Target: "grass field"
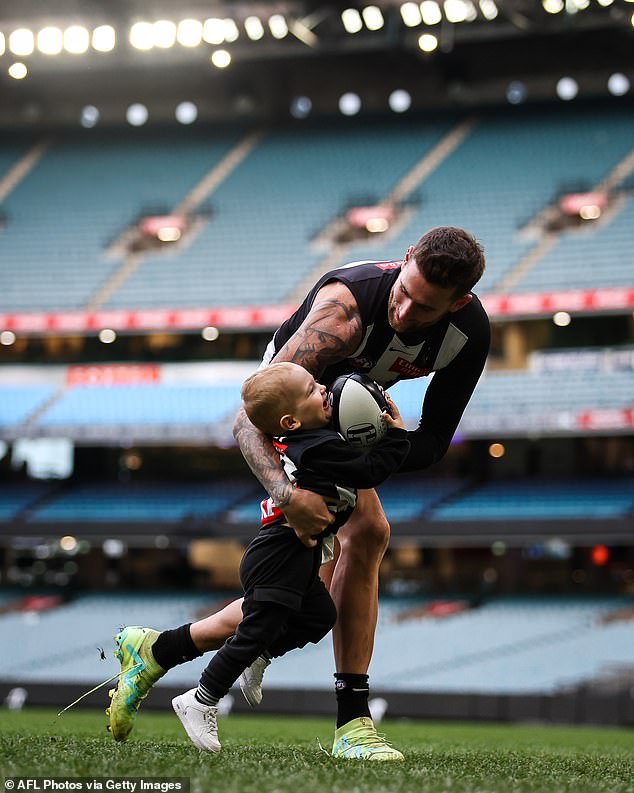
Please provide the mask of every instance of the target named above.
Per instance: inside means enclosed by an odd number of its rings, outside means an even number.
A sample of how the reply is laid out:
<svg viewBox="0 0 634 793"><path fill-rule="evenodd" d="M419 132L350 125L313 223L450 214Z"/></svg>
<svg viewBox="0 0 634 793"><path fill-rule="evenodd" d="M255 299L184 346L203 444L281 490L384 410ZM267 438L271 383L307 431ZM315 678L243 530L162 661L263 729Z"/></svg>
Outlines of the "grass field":
<svg viewBox="0 0 634 793"><path fill-rule="evenodd" d="M18 713L0 710L0 758L4 776L190 777L192 792L256 793L472 793L634 793L634 732L614 729L386 721L380 726L406 755L405 763L368 764L356 761L335 760L320 751L318 741L329 748L332 726L329 719L233 716L220 720L223 751L216 755L201 754L190 744L174 715L141 712L134 736L127 744L116 745L105 729L105 715L89 711L71 711L58 718L52 711L26 709Z"/></svg>

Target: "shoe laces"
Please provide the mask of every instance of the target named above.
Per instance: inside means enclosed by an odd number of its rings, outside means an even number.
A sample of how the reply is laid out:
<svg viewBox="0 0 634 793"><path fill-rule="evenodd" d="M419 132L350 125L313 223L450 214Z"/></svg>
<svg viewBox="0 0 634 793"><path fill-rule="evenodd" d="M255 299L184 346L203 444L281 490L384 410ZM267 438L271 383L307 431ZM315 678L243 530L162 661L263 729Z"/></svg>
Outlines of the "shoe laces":
<svg viewBox="0 0 634 793"><path fill-rule="evenodd" d="M209 733L214 733L217 729L217 708L210 706L203 711L203 719L206 728Z"/></svg>

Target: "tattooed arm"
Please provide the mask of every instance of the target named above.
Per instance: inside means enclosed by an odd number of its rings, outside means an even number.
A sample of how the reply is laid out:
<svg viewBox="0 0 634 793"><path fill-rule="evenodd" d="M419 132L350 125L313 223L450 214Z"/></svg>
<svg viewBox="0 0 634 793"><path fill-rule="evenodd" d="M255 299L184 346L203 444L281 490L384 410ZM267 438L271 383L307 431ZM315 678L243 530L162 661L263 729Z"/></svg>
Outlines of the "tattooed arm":
<svg viewBox="0 0 634 793"><path fill-rule="evenodd" d="M317 378L327 366L335 363L350 355L360 344L362 337L362 322L356 302L350 290L342 282L331 282L320 289L304 322L275 356L274 362L289 361L302 365ZM325 529L334 520L322 497L310 491L294 489L280 465L279 457L268 437L252 425L242 408L234 423L234 436L249 466L277 505L282 510L304 544L310 547L317 543L312 537Z"/></svg>

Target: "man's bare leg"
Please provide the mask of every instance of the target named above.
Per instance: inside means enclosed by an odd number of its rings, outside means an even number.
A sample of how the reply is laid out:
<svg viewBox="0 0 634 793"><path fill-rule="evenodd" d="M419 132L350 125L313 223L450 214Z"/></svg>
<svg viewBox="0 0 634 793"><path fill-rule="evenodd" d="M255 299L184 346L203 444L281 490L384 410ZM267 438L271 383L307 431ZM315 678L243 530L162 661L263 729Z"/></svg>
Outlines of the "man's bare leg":
<svg viewBox="0 0 634 793"><path fill-rule="evenodd" d="M389 541L389 526L378 497L374 490L359 491L357 506L351 518L342 526L337 535L340 549L332 574L330 593L337 607L338 617L333 633L333 640L336 668L338 672L366 674L371 660L378 612L378 591L379 569ZM325 570L322 578L327 579L329 571Z"/></svg>

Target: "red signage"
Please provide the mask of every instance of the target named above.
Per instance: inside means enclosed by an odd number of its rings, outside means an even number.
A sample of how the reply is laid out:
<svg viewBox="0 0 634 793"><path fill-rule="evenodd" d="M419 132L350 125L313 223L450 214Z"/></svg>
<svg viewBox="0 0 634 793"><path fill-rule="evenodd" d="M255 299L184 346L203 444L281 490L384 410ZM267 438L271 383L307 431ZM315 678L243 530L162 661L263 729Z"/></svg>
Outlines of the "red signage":
<svg viewBox="0 0 634 793"><path fill-rule="evenodd" d="M66 385L71 386L115 386L137 384L154 384L160 382L160 365L139 365L135 364L129 365L122 364L120 365L104 365L68 366L66 373Z"/></svg>

